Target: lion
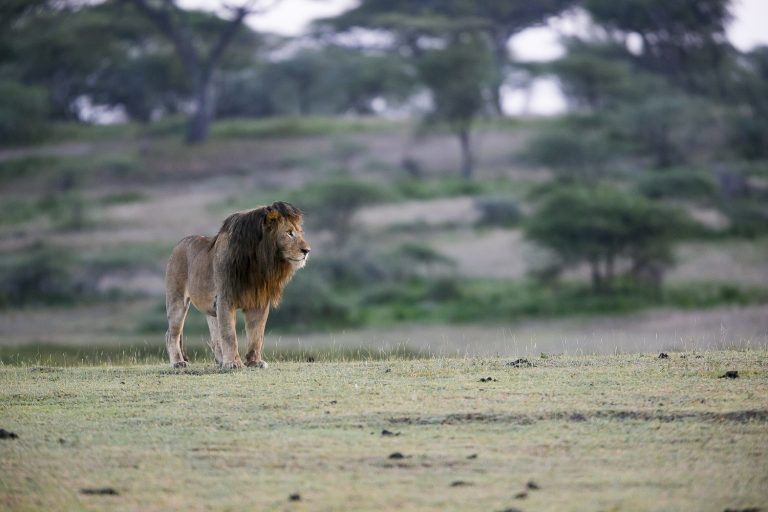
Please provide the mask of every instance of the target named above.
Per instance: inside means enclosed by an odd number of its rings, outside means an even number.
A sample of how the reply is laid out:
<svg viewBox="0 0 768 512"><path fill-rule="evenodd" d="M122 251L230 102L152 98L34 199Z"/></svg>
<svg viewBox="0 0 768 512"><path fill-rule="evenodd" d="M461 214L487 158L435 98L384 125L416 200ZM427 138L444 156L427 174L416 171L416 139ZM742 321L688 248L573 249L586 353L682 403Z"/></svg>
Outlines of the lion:
<svg viewBox="0 0 768 512"><path fill-rule="evenodd" d="M236 331L236 311L241 308L245 317L248 346L246 354L246 366L268 368L262 357L264 333L270 307L276 307L280 304L283 288L296 272L306 265L311 248L305 240L302 226L303 214L297 207L285 202L276 202L271 205L235 213L225 219L218 233L212 238L196 235L185 237L174 247L166 268L166 306L168 325L166 344L171 366L175 368L187 367L189 361L183 349L183 327L190 305L205 314L210 332L209 344L216 362L224 369L242 368L244 365L239 355Z"/></svg>

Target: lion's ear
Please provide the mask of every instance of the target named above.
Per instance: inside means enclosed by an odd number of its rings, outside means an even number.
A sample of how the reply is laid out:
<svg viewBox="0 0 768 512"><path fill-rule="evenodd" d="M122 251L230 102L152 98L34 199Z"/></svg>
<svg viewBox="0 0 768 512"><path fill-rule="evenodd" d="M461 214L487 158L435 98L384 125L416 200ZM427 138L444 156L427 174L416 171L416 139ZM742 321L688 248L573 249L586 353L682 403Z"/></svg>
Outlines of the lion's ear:
<svg viewBox="0 0 768 512"><path fill-rule="evenodd" d="M267 213L265 218L266 222L270 223L278 220L280 216L279 212L275 210L272 210Z"/></svg>

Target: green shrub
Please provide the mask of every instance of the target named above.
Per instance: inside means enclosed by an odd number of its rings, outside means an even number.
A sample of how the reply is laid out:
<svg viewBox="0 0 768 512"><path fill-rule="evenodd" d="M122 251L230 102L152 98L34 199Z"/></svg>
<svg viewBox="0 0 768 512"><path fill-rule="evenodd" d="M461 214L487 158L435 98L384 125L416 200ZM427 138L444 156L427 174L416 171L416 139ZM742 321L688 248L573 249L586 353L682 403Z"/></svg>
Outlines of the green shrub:
<svg viewBox="0 0 768 512"><path fill-rule="evenodd" d="M42 244L38 244L22 252L6 256L0 264L0 303L6 307L20 307L39 304L46 305L69 304L85 300L94 296L95 291L93 282L80 273L74 255L68 251Z"/></svg>
<svg viewBox="0 0 768 512"><path fill-rule="evenodd" d="M594 290L609 289L614 283L616 264L620 258L631 261L633 275L638 279L660 285L664 269L672 263L672 242L684 231L688 224L687 219L681 212L618 188L606 186L581 187L573 186L552 189L544 196L536 212L530 217L525 226L526 237L557 254L564 267L588 263L592 276L592 282Z"/></svg>
<svg viewBox="0 0 768 512"><path fill-rule="evenodd" d="M733 202L725 211L731 223L729 232L735 236L754 237L768 233L768 208L765 203L748 200L742 200Z"/></svg>
<svg viewBox="0 0 768 512"><path fill-rule="evenodd" d="M544 131L532 139L525 150L521 155L521 159L530 165L541 166L552 170L560 180L573 181L594 180L606 174L608 166L614 157L616 150L615 144L608 140L604 134L594 129L584 130L556 128Z"/></svg>
<svg viewBox="0 0 768 512"><path fill-rule="evenodd" d="M443 267L454 267L455 263L452 259L447 257L430 247L422 244L412 242L401 245L396 251L395 256L396 260L407 269L411 269L421 267L427 270ZM397 272L401 275L408 275L408 271L404 272Z"/></svg>
<svg viewBox="0 0 768 512"><path fill-rule="evenodd" d="M332 139L331 146L331 154L335 160L337 160L343 168L347 168L353 160L367 153L367 146L348 138L337 136Z"/></svg>
<svg viewBox="0 0 768 512"><path fill-rule="evenodd" d="M310 184L288 194L288 199L303 210L307 215L307 222L311 227L329 230L336 238L337 247L343 247L349 239L352 230L354 214L362 207L394 199L390 191L374 184L366 183L341 176L324 181Z"/></svg>
<svg viewBox="0 0 768 512"><path fill-rule="evenodd" d="M391 192L376 184L363 182L342 176L310 184L299 190L294 191L291 198L305 210L329 215L333 217L355 211L361 207L394 199Z"/></svg>
<svg viewBox="0 0 768 512"><path fill-rule="evenodd" d="M10 81L0 81L0 145L19 144L34 142L40 140L46 135L47 129L46 121L48 100L46 91L41 88L33 87Z"/></svg>
<svg viewBox="0 0 768 512"><path fill-rule="evenodd" d="M753 162L733 162L722 166L718 173L721 198L721 210L729 218L731 225L729 233L738 236L754 237L768 232L768 187L768 161L757 161Z"/></svg>
<svg viewBox="0 0 768 512"><path fill-rule="evenodd" d="M652 167L660 169L702 160L718 153L722 148L723 142L719 136L720 126L710 107L703 100L679 94L670 93L646 97L644 100L627 103L605 116L613 137L625 144L632 146L635 154L644 159L649 159Z"/></svg>
<svg viewBox="0 0 768 512"><path fill-rule="evenodd" d="M123 191L109 194L101 198L101 205L110 205L127 204L146 201L148 196L144 193L136 191Z"/></svg>
<svg viewBox="0 0 768 512"><path fill-rule="evenodd" d="M424 295L424 299L437 302L460 301L464 296L460 282L454 278L444 277L446 278L437 279L431 282L427 288Z"/></svg>
<svg viewBox="0 0 768 512"><path fill-rule="evenodd" d="M0 161L0 184L7 184L14 181L33 177L50 168L55 164L55 159L48 157L27 157L3 161Z"/></svg>
<svg viewBox="0 0 768 512"><path fill-rule="evenodd" d="M638 183L638 190L645 196L652 199L674 198L695 200L706 203L712 203L717 199L718 193L717 183L711 174L697 170L672 168L656 170L643 174Z"/></svg>
<svg viewBox="0 0 768 512"><path fill-rule="evenodd" d="M729 140L736 153L747 160L756 160L768 158L768 125L763 117L746 114L747 115L733 115L730 121L730 127Z"/></svg>
<svg viewBox="0 0 768 512"><path fill-rule="evenodd" d="M353 313L353 309L340 298L341 294L319 275L307 272L296 277L286 288L281 306L271 313L269 326L280 331L305 331L311 328L346 326L351 326L360 322Z"/></svg>
<svg viewBox="0 0 768 512"><path fill-rule="evenodd" d="M475 200L475 207L482 213L477 223L480 226L515 227L522 219L523 215L517 200L509 197L487 197Z"/></svg>

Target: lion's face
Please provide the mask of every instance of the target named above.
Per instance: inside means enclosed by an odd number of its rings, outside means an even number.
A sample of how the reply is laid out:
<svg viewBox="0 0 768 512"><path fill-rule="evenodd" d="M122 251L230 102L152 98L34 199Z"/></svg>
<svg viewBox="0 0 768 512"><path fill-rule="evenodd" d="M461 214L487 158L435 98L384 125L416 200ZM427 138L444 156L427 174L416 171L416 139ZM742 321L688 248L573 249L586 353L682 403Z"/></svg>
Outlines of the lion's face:
<svg viewBox="0 0 768 512"><path fill-rule="evenodd" d="M304 267L308 260L309 254L311 250L310 244L304 238L304 232L301 224L296 223L285 220L278 225L277 236L277 244L279 252L283 259L290 262L293 267L297 270Z"/></svg>

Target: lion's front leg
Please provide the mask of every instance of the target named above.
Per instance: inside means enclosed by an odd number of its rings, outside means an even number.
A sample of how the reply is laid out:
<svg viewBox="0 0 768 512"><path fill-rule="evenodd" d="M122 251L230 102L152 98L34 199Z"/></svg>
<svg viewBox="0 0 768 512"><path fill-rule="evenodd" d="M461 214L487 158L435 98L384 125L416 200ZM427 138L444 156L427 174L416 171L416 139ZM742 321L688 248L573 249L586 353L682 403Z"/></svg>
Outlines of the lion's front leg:
<svg viewBox="0 0 768 512"><path fill-rule="evenodd" d="M250 367L268 368L268 364L262 359L262 352L265 328L269 312L269 304L265 307L260 309L253 309L244 311L248 341L248 348L246 354L246 364Z"/></svg>
<svg viewBox="0 0 768 512"><path fill-rule="evenodd" d="M224 369L230 369L243 368L244 366L239 356L236 332L236 309L230 305L228 301L219 299L217 302L217 318L219 326L219 344L221 351L221 367Z"/></svg>
<svg viewBox="0 0 768 512"><path fill-rule="evenodd" d="M208 344L212 351L216 364L222 364L222 352L220 336L220 330L217 318L207 314L206 318L209 329L210 337Z"/></svg>

